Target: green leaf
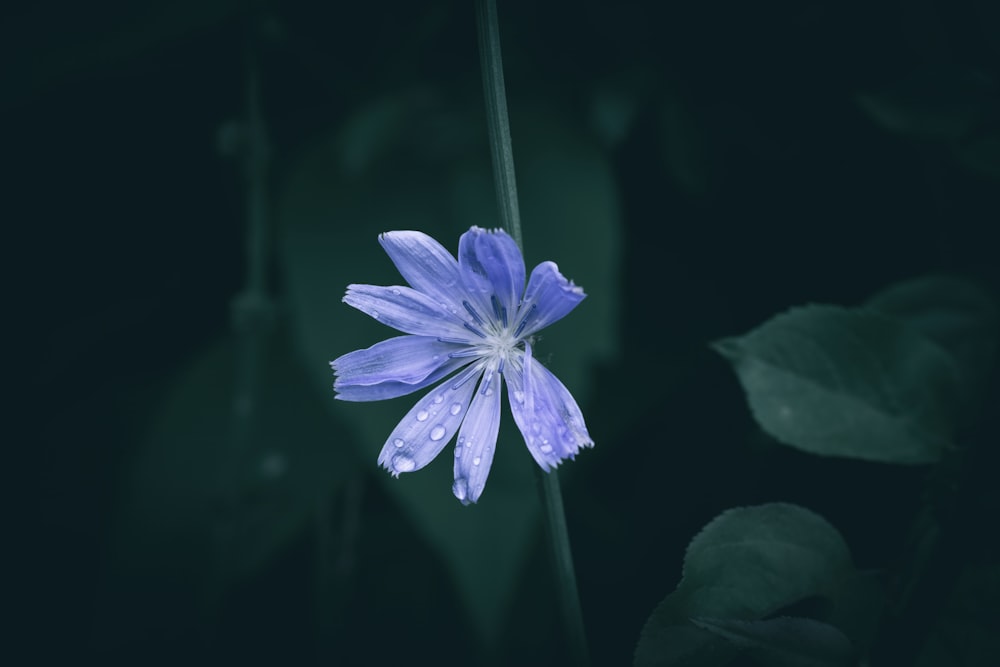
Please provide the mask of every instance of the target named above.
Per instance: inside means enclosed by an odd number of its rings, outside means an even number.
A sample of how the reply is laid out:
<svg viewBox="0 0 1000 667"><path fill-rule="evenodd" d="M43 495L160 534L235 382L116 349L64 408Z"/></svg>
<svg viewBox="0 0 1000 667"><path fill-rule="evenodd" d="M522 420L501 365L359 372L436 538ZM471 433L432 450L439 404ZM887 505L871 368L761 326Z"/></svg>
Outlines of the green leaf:
<svg viewBox="0 0 1000 667"><path fill-rule="evenodd" d="M834 626L807 618L780 617L771 619L752 621L699 618L691 619L696 626L724 638L735 646L753 655L756 662L766 667L849 667L857 664L857 657L850 639Z"/></svg>
<svg viewBox="0 0 1000 667"><path fill-rule="evenodd" d="M354 466L344 430L335 423L313 391L285 339L275 334L265 343L257 366L258 390L245 424L234 416L236 379L246 367L233 340L214 344L184 368L166 391L146 437L134 454L116 525L111 590L134 596L135 600L110 604L113 609L132 609L137 605L154 616L161 609L195 618L208 611L229 586L257 573L307 526L319 502L329 497ZM141 615L115 620L122 625L164 622Z"/></svg>
<svg viewBox="0 0 1000 667"><path fill-rule="evenodd" d="M717 342L712 346L733 364L757 423L779 442L815 454L903 464L935 462L952 444L956 395L960 380L954 363L938 345L902 323L873 311L826 306L807 306L777 316L746 335Z"/></svg>
<svg viewBox="0 0 1000 667"><path fill-rule="evenodd" d="M977 284L960 278L947 276L927 276L894 284L879 292L867 301L866 306L902 321L935 342L950 354L961 375L961 407L978 406L995 365L1000 331L1000 316L995 299Z"/></svg>
<svg viewBox="0 0 1000 667"><path fill-rule="evenodd" d="M726 625L731 621L755 621L773 614L790 605L811 598L836 599L842 584L856 576L850 554L839 533L820 516L795 505L777 503L728 510L709 523L691 542L685 555L682 579L674 592L667 596L648 619L636 649L634 664L638 667L707 667L726 664L742 645L720 635L736 633L736 626ZM758 633L762 642L768 626L760 626ZM742 634L753 633L745 625Z"/></svg>
<svg viewBox="0 0 1000 667"><path fill-rule="evenodd" d="M375 404L334 403L329 360L398 334L339 302L348 283L399 284L402 280L376 241L379 232L411 228L429 233L455 253L459 235L473 225L497 227L496 203L481 118L481 100L467 110L437 102L412 111L408 120L412 128L441 128L425 132L424 142L430 145L445 127L451 137L476 137L476 142L450 144L447 151L413 149L412 137L387 149L387 158L370 163L366 171L345 171L334 141L317 140L293 165L279 197L281 260L297 338L318 393L360 432L358 455L377 472L376 457L393 427L422 393ZM557 374L584 407L592 391L590 367L614 354L617 339L619 255L619 214L613 175L602 153L550 113L524 112L519 104L512 104L512 128L528 266L547 258L558 262L563 273L585 288L589 296L568 318L543 332L535 349L537 357ZM487 641L497 637L540 518L533 463L512 420L504 420L487 489L478 505L464 508L452 495L452 459L447 450L426 469L394 479L378 470L379 477L415 526L441 556L453 574L475 625ZM418 571L398 576L421 576Z"/></svg>

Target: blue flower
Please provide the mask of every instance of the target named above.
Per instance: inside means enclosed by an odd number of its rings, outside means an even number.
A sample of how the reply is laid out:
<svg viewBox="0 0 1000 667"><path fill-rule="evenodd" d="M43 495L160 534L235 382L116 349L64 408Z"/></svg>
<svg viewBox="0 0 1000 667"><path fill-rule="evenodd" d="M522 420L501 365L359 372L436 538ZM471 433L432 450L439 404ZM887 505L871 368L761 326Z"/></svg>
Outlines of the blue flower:
<svg viewBox="0 0 1000 667"><path fill-rule="evenodd" d="M366 349L348 353L331 362L338 400L373 401L406 395L431 385L437 385L414 405L389 436L377 461L394 476L418 470L435 458L456 433L453 494L464 504L477 502L483 492L494 455L500 420L502 383L505 378L511 412L533 458L545 472L577 454L581 447L593 445L578 405L564 385L532 356L532 335L568 314L585 296L584 291L562 276L554 262L543 262L533 269L525 289L525 266L521 252L508 233L474 227L460 237L458 261L434 239L417 231L397 231L381 234L379 241L409 286L349 285L343 301L406 335L391 338Z"/></svg>

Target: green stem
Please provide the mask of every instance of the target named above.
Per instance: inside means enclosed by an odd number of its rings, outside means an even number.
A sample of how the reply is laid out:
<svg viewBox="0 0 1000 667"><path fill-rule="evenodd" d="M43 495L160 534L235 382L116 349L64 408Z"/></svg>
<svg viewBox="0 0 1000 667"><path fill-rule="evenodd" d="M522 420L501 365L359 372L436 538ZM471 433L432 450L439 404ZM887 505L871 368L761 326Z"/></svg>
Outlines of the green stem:
<svg viewBox="0 0 1000 667"><path fill-rule="evenodd" d="M509 120L508 116L496 6L495 0L477 0L476 11L479 46L495 185L501 223L522 250L523 246ZM555 470L547 473L537 467L547 528L556 574L556 583L560 611L566 634L572 665L589 665L589 656L569 537L558 476Z"/></svg>
<svg viewBox="0 0 1000 667"><path fill-rule="evenodd" d="M478 0L476 7L478 38L495 186L501 223L522 250L523 246L509 121L507 109L497 14L495 0Z"/></svg>
<svg viewBox="0 0 1000 667"><path fill-rule="evenodd" d="M540 479L546 527L549 535L556 574L556 581L560 610L571 654L572 664L579 665L589 665L589 657L581 605L578 592L574 566L557 470L547 473L537 468Z"/></svg>

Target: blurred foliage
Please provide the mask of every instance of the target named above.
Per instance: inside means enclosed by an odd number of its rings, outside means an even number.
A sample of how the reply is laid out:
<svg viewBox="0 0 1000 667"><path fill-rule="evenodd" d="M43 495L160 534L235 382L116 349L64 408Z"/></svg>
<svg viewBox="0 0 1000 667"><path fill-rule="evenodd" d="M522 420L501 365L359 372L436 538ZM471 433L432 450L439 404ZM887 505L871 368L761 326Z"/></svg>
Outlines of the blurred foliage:
<svg viewBox="0 0 1000 667"><path fill-rule="evenodd" d="M1000 571L995 564L972 567L962 574L949 596L918 663L919 667L939 666L946 667L961 665L968 667L985 667L994 664L996 656L1000 653L1000 639L997 635L996 628L1000 622Z"/></svg>
<svg viewBox="0 0 1000 667"><path fill-rule="evenodd" d="M157 627L180 615L189 621L209 621L217 612L228 590L260 572L310 524L317 508L329 503L356 468L343 443L348 430L337 424L292 357L284 337L276 335L267 339L260 366L260 390L247 405L236 402L238 365L247 361L233 340L217 343L191 361L171 383L150 425L147 438L132 455L115 531L107 577L108 597L102 602L107 615L98 620L109 642L129 645L139 637L157 637ZM136 607L158 611L148 614L133 614Z"/></svg>
<svg viewBox="0 0 1000 667"><path fill-rule="evenodd" d="M876 294L866 302L866 306L884 313L909 325L943 348L952 359L960 375L957 401L960 413L956 416L966 425L976 418L983 405L1000 346L1000 312L997 301L978 284L951 276L928 276L894 284Z"/></svg>
<svg viewBox="0 0 1000 667"><path fill-rule="evenodd" d="M941 148L960 163L994 178L1000 177L1000 155L997 151L1000 140L1000 90L994 77L985 72L967 69L934 66L918 69L876 93L863 93L858 96L858 103L873 119L891 132Z"/></svg>
<svg viewBox="0 0 1000 667"><path fill-rule="evenodd" d="M854 665L862 647L853 645L844 632L863 636L871 634L862 627L877 622L878 592L858 596L860 576L854 567L847 547L839 533L822 518L798 506L779 503L729 510L710 522L689 544L684 561L683 576L676 590L656 608L643 630L635 654L635 665L729 665L738 650L745 649L764 656L764 664ZM815 599L812 605L823 619L791 618L786 609ZM836 624L846 621L838 631Z"/></svg>
<svg viewBox="0 0 1000 667"><path fill-rule="evenodd" d="M495 225L472 10L470 3L133 3L106 0L4 8L0 142L3 146L11 376L19 382L10 444L16 514L25 516L11 598L36 663L97 658L104 664L397 664L405 661L559 665L564 653L526 452L506 419L493 475L481 505L465 509L451 498L447 464L393 481L376 468L377 448L410 403L334 405L327 360L385 337L385 329L339 302L346 283L397 281L375 237L389 228L421 228L451 247L469 224ZM590 295L574 315L544 333L537 353L579 398L597 446L565 468L564 494L594 664L629 664L643 626L681 634L743 664L834 664L871 646L870 664L997 665L995 571L1000 558L991 542L1000 436L997 346L1000 6L991 0L750 4L729 0L713 3L499 2L528 263L552 259ZM851 383L812 383L783 395L817 426L864 405L910 424L903 437L866 444L883 456L857 458L857 442L825 438L822 457L764 436L732 372L705 344L735 333L741 364L760 364L762 349L797 342L783 370L823 370L829 362ZM274 227L266 238L276 325L260 348L256 400L246 419L233 417L246 340L232 333L228 304L245 285L247 196L239 164L249 40L254 46L269 142ZM768 609L759 614L727 615L690 592L706 583L686 569L673 595L690 535L738 517L746 535L803 524L790 541L825 535L818 560L783 565L769 588L735 568L718 574ZM854 603L826 593L837 573L859 572L857 600L883 589L885 609L874 627ZM751 541L736 549L743 567L775 568L774 549ZM954 390L924 384L952 366ZM886 465L918 449L927 465ZM768 318L805 303L864 304L861 308L813 306ZM807 337L790 338L786 326L802 316ZM873 386L863 370L888 372Z"/></svg>

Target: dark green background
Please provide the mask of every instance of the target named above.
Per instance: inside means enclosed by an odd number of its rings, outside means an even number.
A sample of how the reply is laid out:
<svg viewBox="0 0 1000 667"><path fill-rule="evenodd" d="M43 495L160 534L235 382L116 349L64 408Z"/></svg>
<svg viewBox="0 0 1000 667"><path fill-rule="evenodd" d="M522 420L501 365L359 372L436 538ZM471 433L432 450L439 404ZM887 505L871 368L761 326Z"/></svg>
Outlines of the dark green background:
<svg viewBox="0 0 1000 667"><path fill-rule="evenodd" d="M701 526L726 507L776 500L805 504L840 528L861 568L889 568L906 558L906 535L927 490L928 470L816 458L772 446L757 433L730 369L706 347L709 341L746 331L787 306L811 302L856 305L888 283L936 271L965 275L998 294L1000 8L991 1L499 3L511 115L539 102L601 147L613 169L624 223L619 363L595 369L596 399L583 407L598 446L569 467L563 483L584 608L596 664L627 664L643 621L679 579L684 547ZM356 550L324 617L316 595L321 514L284 541L273 558L226 588L208 618L170 580L127 585L113 573L116 517L129 512L126 488L135 455L171 382L207 347L230 334L230 303L244 283L245 195L238 162L219 153L229 126L243 114L247 12L238 2L43 3L3 13L0 103L8 353L10 511L18 528L5 549L22 557L12 573L21 638L39 663L96 658L112 664L390 664L405 661L556 665L561 652L545 551L539 541L521 579L498 648L482 648L466 621L448 572L386 493L372 454L355 462L349 486L329 502L337 536L347 497L358 497ZM462 109L477 109L481 98L472 3L287 3L259 9L253 22L275 189L297 153L374 100L424 85ZM960 567L997 563L997 550L971 523L932 574L929 606L917 614L930 627ZM986 418L968 441L997 443L999 395L994 374ZM593 119L597 108L608 108L620 135ZM402 568L416 576L402 589L385 574ZM963 483L988 487L984 472ZM372 228L371 262L381 258ZM877 99L880 116L858 100ZM485 144L485 116L474 140ZM998 463L994 448L980 470Z"/></svg>

